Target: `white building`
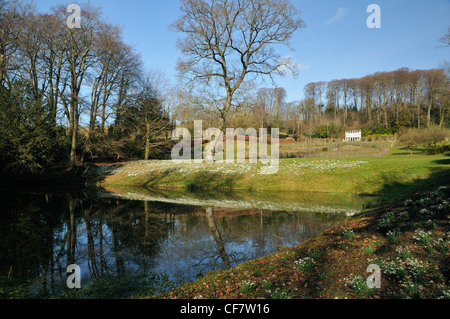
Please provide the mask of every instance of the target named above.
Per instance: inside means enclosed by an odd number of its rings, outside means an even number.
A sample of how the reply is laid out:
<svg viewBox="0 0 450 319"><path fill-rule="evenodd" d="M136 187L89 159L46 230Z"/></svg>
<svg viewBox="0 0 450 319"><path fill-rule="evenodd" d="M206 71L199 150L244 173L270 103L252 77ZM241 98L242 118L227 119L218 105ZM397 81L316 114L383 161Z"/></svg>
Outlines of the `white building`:
<svg viewBox="0 0 450 319"><path fill-rule="evenodd" d="M360 129L359 131L346 131L345 136L345 141L361 141L362 137L362 133Z"/></svg>

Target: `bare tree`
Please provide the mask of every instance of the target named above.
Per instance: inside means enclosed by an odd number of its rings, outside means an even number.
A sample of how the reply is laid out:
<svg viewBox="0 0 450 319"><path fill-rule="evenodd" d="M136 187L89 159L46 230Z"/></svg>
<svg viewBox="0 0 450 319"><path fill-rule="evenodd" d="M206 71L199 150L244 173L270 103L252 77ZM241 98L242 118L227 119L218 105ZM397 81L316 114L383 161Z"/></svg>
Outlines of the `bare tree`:
<svg viewBox="0 0 450 319"><path fill-rule="evenodd" d="M334 80L329 82L328 83L327 88L327 92L326 94L328 102L328 108L334 111L334 118L336 119L340 108L341 90L341 80Z"/></svg>
<svg viewBox="0 0 450 319"><path fill-rule="evenodd" d="M77 161L77 148L79 128L79 123L81 112L81 97L80 95L83 84L84 85L90 69L97 61L97 57L94 49L96 37L96 32L100 29L101 23L100 17L101 15L100 10L89 5L84 5L83 12L83 22L80 28L66 28L64 36L64 40L67 44L67 79L69 92L61 92L61 99L64 106L66 116L69 122L69 130L71 141L70 166L76 165ZM53 9L55 15L64 23L70 15L66 12L67 6L61 5Z"/></svg>
<svg viewBox="0 0 450 319"><path fill-rule="evenodd" d="M281 88L264 88L260 89L257 93L255 112L259 120L262 129L266 125L273 127L279 127L280 122L280 118L281 112L283 108L287 94L285 89L280 87Z"/></svg>
<svg viewBox="0 0 450 319"><path fill-rule="evenodd" d="M27 15L34 10L31 3L25 1L15 0L0 0L0 85L8 85L10 88L13 81L9 76L9 71L17 71L20 65L20 62L17 58L16 54L20 48L19 40L21 33L22 35L23 24Z"/></svg>
<svg viewBox="0 0 450 319"><path fill-rule="evenodd" d="M432 69L424 71L424 78L427 85L428 91L427 121L427 127L431 127L431 114L433 107L435 107L441 91L445 84L446 80L444 71L441 69Z"/></svg>
<svg viewBox="0 0 450 319"><path fill-rule="evenodd" d="M274 45L288 45L295 31L306 26L299 17L300 13L289 0L182 0L181 10L184 14L170 26L175 32L183 32L186 36L178 41L178 46L184 58L178 62L178 71L186 77L190 84L220 87L223 94L220 111L220 116L222 123L222 128L226 127L227 118L233 106L233 98L247 77L270 76L276 74L283 75L285 71L293 68L291 58L282 58L275 52Z"/></svg>
<svg viewBox="0 0 450 319"><path fill-rule="evenodd" d="M443 44L445 47L450 46L450 28L449 26L448 31L444 36L439 39L439 42Z"/></svg>

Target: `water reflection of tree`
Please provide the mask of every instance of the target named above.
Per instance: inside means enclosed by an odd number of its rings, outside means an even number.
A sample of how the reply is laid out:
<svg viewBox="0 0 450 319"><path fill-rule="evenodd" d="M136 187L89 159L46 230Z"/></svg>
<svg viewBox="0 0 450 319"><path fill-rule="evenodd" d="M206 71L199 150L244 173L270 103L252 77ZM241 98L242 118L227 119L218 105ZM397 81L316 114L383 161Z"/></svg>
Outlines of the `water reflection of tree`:
<svg viewBox="0 0 450 319"><path fill-rule="evenodd" d="M112 199L93 199L85 195L73 194L54 195L48 194L36 194L31 196L9 196L0 203L0 276L6 276L12 268L14 277L33 280L43 294L54 292L65 283L67 265L74 263L82 266L83 278L107 278L143 272L160 267L174 274L178 272L186 279L196 278L194 274L220 268L229 268L247 260L257 258L280 248L287 244L298 243L324 230L327 226L323 219L313 214L285 212L268 212L261 210L247 213L239 212L230 212L210 208L201 211L196 207L151 202L123 201Z"/></svg>
<svg viewBox="0 0 450 319"><path fill-rule="evenodd" d="M230 269L231 267L229 256L227 254L225 250L225 246L223 240L216 223L215 221L214 214L214 208L209 206L206 210L206 214L208 225L209 228L213 236L218 248L218 251L219 255L223 262L226 269Z"/></svg>
<svg viewBox="0 0 450 319"><path fill-rule="evenodd" d="M162 219L148 218L151 211L158 208L150 207L149 203L135 202L124 202L114 201L107 204L93 205L84 210L85 229L88 244L87 249L89 269L92 277L101 277L115 275L121 276L136 270L131 268L136 268L140 271L147 271L153 264L153 256L159 252L159 242L166 238L171 224ZM103 230L106 226L108 234ZM105 251L110 253L105 257ZM108 265L107 260L113 261Z"/></svg>
<svg viewBox="0 0 450 319"><path fill-rule="evenodd" d="M15 282L28 282L35 278L41 278L39 282L45 287L43 290L45 292L47 285L54 286L54 282L52 274L55 266L53 262L53 254L57 243L54 236L54 229L57 228L61 221L58 215L53 213L59 205L54 202L52 196L45 194L38 194L32 195L3 192L0 201L0 277L7 275Z"/></svg>
<svg viewBox="0 0 450 319"><path fill-rule="evenodd" d="M165 239L172 224L165 219L149 218L150 213L164 212L164 208L138 202L121 202L114 200L93 200L87 197L70 194L59 195L39 194L28 196L21 194L20 197L9 196L1 202L0 227L0 277L5 276L9 273L10 277L33 281L33 285L38 285L41 294L54 292L59 282L65 282L67 266L71 264L86 265L91 278L110 277L138 271L144 271L151 266L152 258L158 251L159 243Z"/></svg>

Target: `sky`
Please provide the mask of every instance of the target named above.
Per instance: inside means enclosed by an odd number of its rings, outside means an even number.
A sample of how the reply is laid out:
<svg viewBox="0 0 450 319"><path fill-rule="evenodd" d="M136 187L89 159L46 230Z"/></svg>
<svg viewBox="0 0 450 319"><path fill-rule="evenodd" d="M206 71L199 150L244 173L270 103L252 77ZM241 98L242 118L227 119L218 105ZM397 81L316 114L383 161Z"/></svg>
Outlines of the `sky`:
<svg viewBox="0 0 450 319"><path fill-rule="evenodd" d="M286 88L288 101L303 99L305 85L312 82L349 78L358 78L381 71L391 71L404 67L412 69L424 69L437 68L445 61L450 61L450 47L440 47L438 39L446 34L450 26L450 0L313 0L292 0L293 4L302 12L301 16L307 27L296 33L291 41L292 50L281 46L276 48L281 56L289 56L295 60L299 68L299 75L295 78L290 75L275 78L277 86ZM168 26L180 16L180 2L176 0L89 0L90 5L102 8L105 17L112 23L122 27L124 41L134 47L141 55L147 71L156 70L166 73L172 83L176 83L176 63L180 55L176 47L176 41L181 35L169 30ZM367 7L371 4L377 4L381 11L381 28L368 28L367 21L372 12L367 13ZM37 10L41 13L48 12L51 7L60 4L71 4L70 0L36 0ZM272 81L266 81L261 87L273 87Z"/></svg>

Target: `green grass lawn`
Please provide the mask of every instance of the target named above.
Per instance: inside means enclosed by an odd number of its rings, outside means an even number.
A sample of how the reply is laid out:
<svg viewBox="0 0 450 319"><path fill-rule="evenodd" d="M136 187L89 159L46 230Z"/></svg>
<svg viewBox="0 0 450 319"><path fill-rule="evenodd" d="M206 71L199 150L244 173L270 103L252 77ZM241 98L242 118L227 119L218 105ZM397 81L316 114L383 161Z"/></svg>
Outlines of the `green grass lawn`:
<svg viewBox="0 0 450 319"><path fill-rule="evenodd" d="M366 194L380 195L387 201L400 197L427 186L418 182L426 179L428 184L432 184L437 180L444 178L450 178L450 154L428 156L421 153L410 155L408 151L397 147L381 158L353 158L347 157L296 159L281 159L278 172L270 175L261 174L262 164L224 164L217 163L211 164L178 164L171 161L142 161L128 162L103 179L103 186L133 186L205 189L223 189L262 191L287 191Z"/></svg>

